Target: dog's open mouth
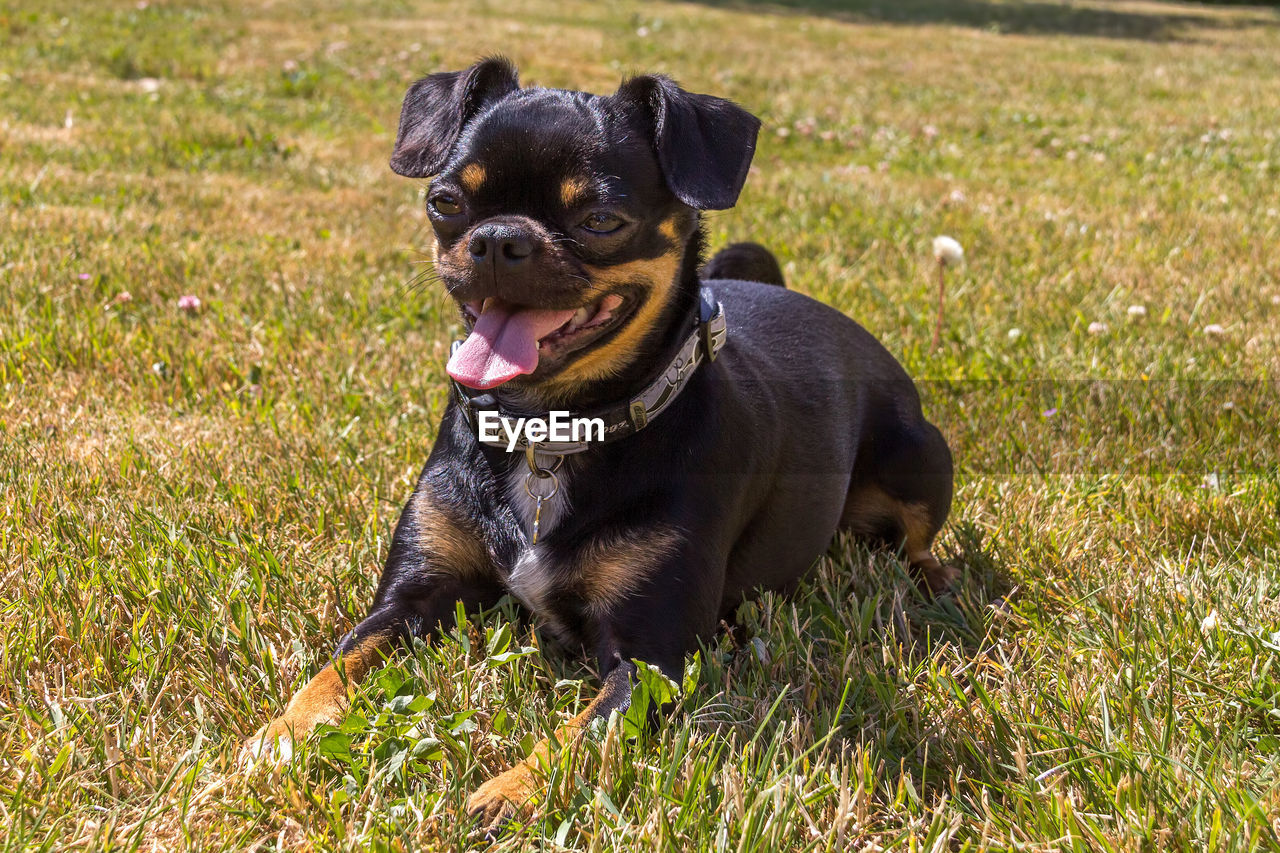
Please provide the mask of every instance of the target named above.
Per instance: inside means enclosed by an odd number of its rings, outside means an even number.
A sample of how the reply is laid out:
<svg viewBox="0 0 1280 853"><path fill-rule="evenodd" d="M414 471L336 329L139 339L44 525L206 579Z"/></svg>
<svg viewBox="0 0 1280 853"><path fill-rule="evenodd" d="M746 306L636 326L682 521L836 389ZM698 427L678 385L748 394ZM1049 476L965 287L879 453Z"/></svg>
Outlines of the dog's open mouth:
<svg viewBox="0 0 1280 853"><path fill-rule="evenodd" d="M619 321L624 300L619 294L607 294L594 302L574 309L544 309L527 307L494 298L463 304L463 316L471 327L469 336L450 358L447 369L452 378L471 388L491 389L519 375L532 373L537 369L540 357L563 354L586 345Z"/></svg>

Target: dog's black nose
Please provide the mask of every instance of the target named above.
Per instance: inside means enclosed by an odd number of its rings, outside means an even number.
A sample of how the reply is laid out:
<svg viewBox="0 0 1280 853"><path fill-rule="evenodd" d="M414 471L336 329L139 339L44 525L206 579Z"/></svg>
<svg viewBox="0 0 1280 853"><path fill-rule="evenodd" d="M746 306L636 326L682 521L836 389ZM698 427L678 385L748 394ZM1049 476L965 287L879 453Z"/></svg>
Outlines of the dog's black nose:
<svg viewBox="0 0 1280 853"><path fill-rule="evenodd" d="M473 233L468 246L473 262L478 265L491 262L497 265L513 266L519 264L529 258L534 253L534 239L523 229L514 225L499 223L490 223L479 226Z"/></svg>

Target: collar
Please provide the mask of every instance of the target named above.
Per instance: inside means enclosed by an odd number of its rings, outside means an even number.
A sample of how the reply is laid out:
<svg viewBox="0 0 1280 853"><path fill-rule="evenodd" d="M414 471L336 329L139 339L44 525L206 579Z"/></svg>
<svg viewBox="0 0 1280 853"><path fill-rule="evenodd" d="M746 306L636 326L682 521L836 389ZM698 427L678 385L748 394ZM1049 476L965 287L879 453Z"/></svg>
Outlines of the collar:
<svg viewBox="0 0 1280 853"><path fill-rule="evenodd" d="M592 446L615 441L640 431L674 402L702 363L714 361L727 340L727 326L722 305L716 301L710 288L701 287L698 315L692 321L692 328L673 358L656 378L631 398L593 411L570 413L570 418L599 418L604 424L604 441L549 441L536 443L536 453L562 456L582 452ZM516 419L530 417L531 413L517 414L502 409L493 394L466 387L453 380L452 385L471 431L482 444L507 449L508 441L502 429L498 440L480 439L477 414L481 411L495 411L514 431ZM517 442L516 449L527 452L528 447L522 440ZM454 341L453 349L461 345L461 341Z"/></svg>

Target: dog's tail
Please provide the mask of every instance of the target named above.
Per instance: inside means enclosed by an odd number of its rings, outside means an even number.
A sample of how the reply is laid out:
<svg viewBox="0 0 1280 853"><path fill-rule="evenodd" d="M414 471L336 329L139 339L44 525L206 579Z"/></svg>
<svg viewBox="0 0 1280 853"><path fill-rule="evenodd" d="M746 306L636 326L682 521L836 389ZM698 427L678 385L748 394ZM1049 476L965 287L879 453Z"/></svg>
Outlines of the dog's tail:
<svg viewBox="0 0 1280 853"><path fill-rule="evenodd" d="M705 264L701 271L701 278L705 280L714 279L730 279L760 282L785 287L785 281L780 265L772 253L762 245L752 242L732 243L721 250Z"/></svg>

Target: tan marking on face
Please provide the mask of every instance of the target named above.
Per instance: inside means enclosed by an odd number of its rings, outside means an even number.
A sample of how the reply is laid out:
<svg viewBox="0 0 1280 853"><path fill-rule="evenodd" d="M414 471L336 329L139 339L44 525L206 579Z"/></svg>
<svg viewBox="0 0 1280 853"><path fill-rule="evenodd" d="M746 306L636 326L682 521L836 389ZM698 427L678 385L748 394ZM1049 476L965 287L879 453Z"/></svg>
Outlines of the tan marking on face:
<svg viewBox="0 0 1280 853"><path fill-rule="evenodd" d="M349 705L349 690L359 684L373 667L391 648L396 638L388 631L374 634L362 639L356 647L325 667L305 684L291 699L281 715L263 727L245 743L245 751L256 753L260 749L273 749L279 739L287 739L295 742L304 738L319 725L335 725L340 722Z"/></svg>
<svg viewBox="0 0 1280 853"><path fill-rule="evenodd" d="M651 331L671 298L681 261L681 252L672 252L657 258L640 260L609 267L586 266L594 287L601 293L629 284L642 282L646 291L641 304L620 330L599 347L573 360L548 383L552 391L567 390L582 383L597 380L618 373L636 351L643 337Z"/></svg>
<svg viewBox="0 0 1280 853"><path fill-rule="evenodd" d="M560 200L565 207L572 207L582 201L590 189L590 185L585 179L578 177L571 177L564 180L560 186Z"/></svg>
<svg viewBox="0 0 1280 853"><path fill-rule="evenodd" d="M487 177L487 172L484 166L476 162L472 162L463 168L459 174L459 181L464 188L470 193L477 192Z"/></svg>
<svg viewBox="0 0 1280 853"><path fill-rule="evenodd" d="M673 556L679 548L682 537L674 528L662 527L623 536L598 539L583 550L576 560L579 579L578 585L588 612L594 616L602 616L638 590L641 586L660 566L661 562Z"/></svg>
<svg viewBox="0 0 1280 853"><path fill-rule="evenodd" d="M413 497L411 510L414 514L419 547L430 569L463 578L491 576L495 568L487 549L479 537L452 518L436 503L434 498L428 491L420 491Z"/></svg>
<svg viewBox="0 0 1280 853"><path fill-rule="evenodd" d="M670 240L674 242L678 239L677 228L677 220L675 215L659 223L658 229L661 234Z"/></svg>

